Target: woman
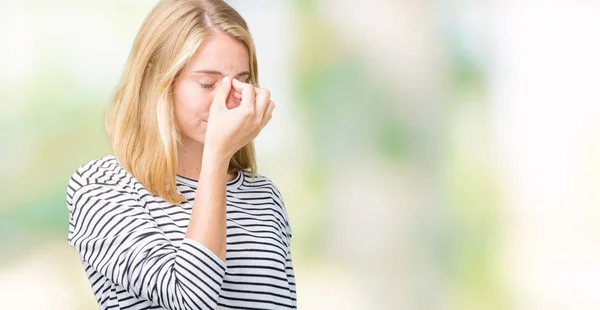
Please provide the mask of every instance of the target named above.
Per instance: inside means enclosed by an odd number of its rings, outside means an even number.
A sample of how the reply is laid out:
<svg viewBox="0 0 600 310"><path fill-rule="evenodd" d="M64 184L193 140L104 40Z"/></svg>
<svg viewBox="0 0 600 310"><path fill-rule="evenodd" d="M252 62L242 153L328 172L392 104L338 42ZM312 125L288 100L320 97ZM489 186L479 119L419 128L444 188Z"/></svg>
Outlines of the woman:
<svg viewBox="0 0 600 310"><path fill-rule="evenodd" d="M107 117L107 126L114 154L82 165L72 176L66 189L69 214L69 242L78 252L101 309L296 309L296 290L290 250L291 232L285 207L278 190L268 178L257 174L252 141L271 118L274 105L267 90L258 88L257 65L254 47L244 19L231 7L219 0L163 0L158 3L144 22L137 36L121 82Z"/></svg>

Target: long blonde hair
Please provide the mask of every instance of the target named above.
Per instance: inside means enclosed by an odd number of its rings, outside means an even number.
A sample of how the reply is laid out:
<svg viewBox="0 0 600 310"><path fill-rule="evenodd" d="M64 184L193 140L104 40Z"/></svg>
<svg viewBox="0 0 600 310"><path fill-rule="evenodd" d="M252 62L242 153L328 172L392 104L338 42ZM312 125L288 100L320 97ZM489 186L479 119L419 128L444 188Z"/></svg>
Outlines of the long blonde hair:
<svg viewBox="0 0 600 310"><path fill-rule="evenodd" d="M152 10L143 23L137 35L123 75L107 114L106 126L114 154L118 162L139 181L150 193L161 196L164 200L177 205L186 200L177 190L175 181L178 163L178 145L180 141L180 134L175 122L173 103L173 86L204 39L213 33L222 32L244 44L247 48L250 58L249 70L251 83L258 87L258 71L254 45L245 20L231 7L222 0L162 0ZM249 169L254 176L256 172L256 163L253 143L250 142L234 154L229 163L228 173L232 173Z"/></svg>

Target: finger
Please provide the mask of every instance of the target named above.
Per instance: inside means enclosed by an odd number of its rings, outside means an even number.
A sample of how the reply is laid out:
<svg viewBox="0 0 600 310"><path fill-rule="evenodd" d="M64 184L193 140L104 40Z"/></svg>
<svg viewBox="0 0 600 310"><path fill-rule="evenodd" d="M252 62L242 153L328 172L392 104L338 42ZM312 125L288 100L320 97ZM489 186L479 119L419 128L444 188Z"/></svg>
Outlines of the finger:
<svg viewBox="0 0 600 310"><path fill-rule="evenodd" d="M264 114L266 110L270 100L271 95L270 91L269 91L265 89L257 88L255 89L256 93L256 119L258 123L261 123Z"/></svg>
<svg viewBox="0 0 600 310"><path fill-rule="evenodd" d="M265 112L262 119L262 123L261 128L265 126L269 122L272 117L272 113L275 107L275 103L273 101L269 101L269 103Z"/></svg>
<svg viewBox="0 0 600 310"><path fill-rule="evenodd" d="M256 98L255 88L253 85L241 82L236 79L232 79L232 86L236 91L241 92L242 95L241 106L246 106L254 112L255 106Z"/></svg>
<svg viewBox="0 0 600 310"><path fill-rule="evenodd" d="M242 99L242 95L241 93L236 91L232 91L231 93L233 97L234 98L238 100L241 100Z"/></svg>
<svg viewBox="0 0 600 310"><path fill-rule="evenodd" d="M230 96L231 96L236 99L240 100L242 99L242 95L241 91L237 91L232 85L230 92ZM236 78L235 80L237 80ZM233 82L232 83L233 85Z"/></svg>
<svg viewBox="0 0 600 310"><path fill-rule="evenodd" d="M230 91L230 93L227 102L227 108L231 110L231 109L239 107L241 103L242 98L242 94L241 93L236 91L232 88Z"/></svg>
<svg viewBox="0 0 600 310"><path fill-rule="evenodd" d="M231 89L231 79L228 78L230 77L225 76L221 81L219 84L214 97L213 100L213 104L215 104L221 107L225 107L229 93Z"/></svg>

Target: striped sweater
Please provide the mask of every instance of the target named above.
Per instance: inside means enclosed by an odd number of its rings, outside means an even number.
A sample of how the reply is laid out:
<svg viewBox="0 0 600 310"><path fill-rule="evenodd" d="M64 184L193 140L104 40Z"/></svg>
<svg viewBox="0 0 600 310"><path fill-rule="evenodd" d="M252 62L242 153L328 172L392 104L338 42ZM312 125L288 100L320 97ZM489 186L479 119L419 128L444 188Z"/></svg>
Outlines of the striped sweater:
<svg viewBox="0 0 600 310"><path fill-rule="evenodd" d="M159 196L151 194L110 155L83 165L71 176L67 188L67 203L69 214L68 242L78 252L93 291L101 309L281 309L296 309L296 287L290 248L292 234L286 210L279 191L269 179L259 174L253 179L249 173L240 171L235 179L227 183L227 236L226 261L222 260L202 244L185 237L196 191L197 181L180 176L176 177L177 189L188 200L176 206L166 202Z"/></svg>

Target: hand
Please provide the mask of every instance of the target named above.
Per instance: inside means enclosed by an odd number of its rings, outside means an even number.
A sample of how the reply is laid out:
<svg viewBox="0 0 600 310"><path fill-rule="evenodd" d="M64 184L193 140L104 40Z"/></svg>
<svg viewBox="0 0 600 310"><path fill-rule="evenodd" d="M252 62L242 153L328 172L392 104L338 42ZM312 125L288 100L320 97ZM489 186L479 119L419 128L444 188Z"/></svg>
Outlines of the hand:
<svg viewBox="0 0 600 310"><path fill-rule="evenodd" d="M210 109L207 129L205 135L205 151L216 152L216 155L223 156L229 159L240 149L254 139L269 121L272 117L272 112L275 106L274 102L270 100L270 93L268 90L254 87L253 85L241 82L236 79L231 80L229 77L224 77L217 87L215 95ZM227 101L232 88L237 93L241 93L241 102L239 106L232 109L227 108Z"/></svg>

